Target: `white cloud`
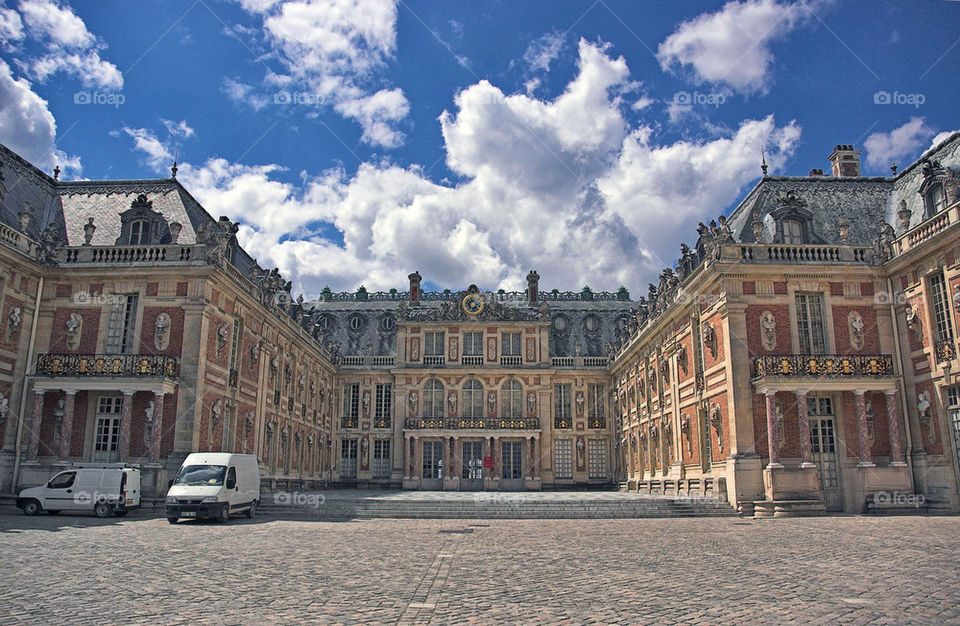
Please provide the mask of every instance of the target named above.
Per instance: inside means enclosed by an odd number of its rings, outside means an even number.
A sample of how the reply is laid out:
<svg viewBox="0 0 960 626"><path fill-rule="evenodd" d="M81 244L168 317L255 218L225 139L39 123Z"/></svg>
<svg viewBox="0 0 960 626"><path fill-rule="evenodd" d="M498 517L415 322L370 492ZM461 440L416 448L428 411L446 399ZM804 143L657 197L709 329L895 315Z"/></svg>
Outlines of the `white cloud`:
<svg viewBox="0 0 960 626"><path fill-rule="evenodd" d="M927 150L933 149L934 148L954 134L960 131L956 130L951 130L938 133L931 139L931 144Z"/></svg>
<svg viewBox="0 0 960 626"><path fill-rule="evenodd" d="M657 57L663 68L690 66L698 80L716 83L724 83L741 92L765 91L767 85L769 68L774 58L770 48L771 42L789 32L801 18L801 7L795 4L780 3L775 0L745 0L728 2L719 12L703 14L683 23L658 46Z"/></svg>
<svg viewBox="0 0 960 626"><path fill-rule="evenodd" d="M33 79L43 82L55 73L62 72L79 79L84 86L118 90L123 87L123 76L115 65L101 58L100 52L105 46L99 43L80 18L67 6L63 6L52 0L23 0L19 8L30 36L46 45L47 52L39 57L22 59L18 62Z"/></svg>
<svg viewBox="0 0 960 626"><path fill-rule="evenodd" d="M299 87L325 105L333 106L337 112L358 122L363 130L362 140L375 146L394 147L402 143L403 135L396 127L410 109L400 88L379 87L378 80L387 61L395 53L397 9L395 0L296 0L278 5L271 1L239 0L248 12L262 17L264 36L285 69L283 74L267 73L264 82L287 89ZM238 100L247 99L250 95L240 84L227 84L228 92Z"/></svg>
<svg viewBox="0 0 960 626"><path fill-rule="evenodd" d="M170 135L174 137L187 138L191 137L194 133L194 129L187 124L185 120L178 122L162 119L161 121Z"/></svg>
<svg viewBox="0 0 960 626"><path fill-rule="evenodd" d="M231 78L225 78L222 89L233 102L248 105L256 111L260 111L270 104L271 100L265 95L254 91L253 87L245 83L243 83Z"/></svg>
<svg viewBox="0 0 960 626"><path fill-rule="evenodd" d="M558 58L564 42L564 35L556 32L552 32L544 35L533 41L528 47L523 56L525 62L531 71L536 72L548 72L553 61Z"/></svg>
<svg viewBox="0 0 960 626"><path fill-rule="evenodd" d="M864 146L867 152L866 164L874 168L884 169L893 161L909 160L919 154L921 150L934 135L934 131L925 125L925 119L921 117L913 117L909 122L887 133L879 132L871 134L864 142Z"/></svg>
<svg viewBox="0 0 960 626"><path fill-rule="evenodd" d="M172 164L174 157L173 152L150 131L143 128L133 128L124 126L120 131L133 139L135 149L143 153L149 166L156 171L161 172ZM113 132L112 135L119 136L118 132Z"/></svg>
<svg viewBox="0 0 960 626"><path fill-rule="evenodd" d="M290 174L277 165L242 165L219 159L182 166L179 177L210 213L241 220L240 243L265 266L276 266L308 295L317 295L324 285L352 290L362 283L370 290L404 287L407 274L417 268L428 282L456 289L473 282L486 288L522 289L527 269L537 268L544 277L544 287L614 289L623 283L639 296L652 276L678 256L678 241L693 242L695 221L717 215L737 198L742 186L759 175L758 160L762 145L775 172L795 148L800 132L793 123L778 127L772 118L746 121L724 137L660 145L650 127L631 128L622 115L621 93L631 84L625 59L611 57L603 46L580 41L578 73L558 97L544 101L522 94L509 95L483 80L456 94L456 110L440 117L448 165L465 180L457 185L437 185L417 167L402 167L386 162L362 164L353 175L337 168L286 182ZM148 137L131 135L148 155L158 150Z"/></svg>
<svg viewBox="0 0 960 626"><path fill-rule="evenodd" d="M54 146L56 131L56 123L48 107L48 103L34 92L31 85L26 79L13 77L9 65L0 59L0 140L11 149L42 169L49 171L55 163Z"/></svg>
<svg viewBox="0 0 960 626"><path fill-rule="evenodd" d="M19 14L14 10L0 6L0 41L7 42L13 42L20 41L24 37L22 21Z"/></svg>

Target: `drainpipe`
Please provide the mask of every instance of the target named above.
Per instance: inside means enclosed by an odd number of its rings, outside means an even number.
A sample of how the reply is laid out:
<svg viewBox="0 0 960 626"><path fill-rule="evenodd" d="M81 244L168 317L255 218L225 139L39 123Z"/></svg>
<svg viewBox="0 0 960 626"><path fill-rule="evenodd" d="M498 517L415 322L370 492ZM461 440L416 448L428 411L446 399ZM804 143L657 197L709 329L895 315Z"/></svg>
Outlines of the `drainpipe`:
<svg viewBox="0 0 960 626"><path fill-rule="evenodd" d="M21 389L21 394L15 445L15 459L11 487L11 492L16 494L21 462L21 445L27 399L27 391L29 380L25 373ZM35 305L27 356L25 364L25 371L29 371L33 362L39 316L39 310L42 292L44 285L44 276L40 276L35 301Z"/></svg>
<svg viewBox="0 0 960 626"><path fill-rule="evenodd" d="M901 420L906 439L905 460L908 465L911 482L911 489L915 491L915 481L912 454L912 434L910 429L905 380L903 373L905 366L903 359L899 340L900 334L898 319L896 310L892 278L888 277L887 281L891 318L893 326L895 355L901 370L901 374L898 381L901 400Z"/></svg>

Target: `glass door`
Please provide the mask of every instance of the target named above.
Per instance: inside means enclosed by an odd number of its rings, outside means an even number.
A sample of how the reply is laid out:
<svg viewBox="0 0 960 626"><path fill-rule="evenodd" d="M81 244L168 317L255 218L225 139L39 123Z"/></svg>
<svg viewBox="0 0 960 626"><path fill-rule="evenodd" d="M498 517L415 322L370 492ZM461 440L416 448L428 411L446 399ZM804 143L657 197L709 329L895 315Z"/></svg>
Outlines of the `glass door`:
<svg viewBox="0 0 960 626"><path fill-rule="evenodd" d="M357 477L357 439L343 439L341 443L340 477L354 479Z"/></svg>
<svg viewBox="0 0 960 626"><path fill-rule="evenodd" d="M828 511L843 511L843 495L840 481L839 462L836 445L835 421L833 415L831 398L825 397L810 397L808 401L808 411L810 427L811 450L814 462L817 466L820 484L826 507Z"/></svg>
<svg viewBox="0 0 960 626"><path fill-rule="evenodd" d="M93 456L92 461L109 463L119 461L118 451L120 423L120 415L122 407L122 396L100 396L95 424Z"/></svg>
<svg viewBox="0 0 960 626"><path fill-rule="evenodd" d="M523 489L523 466L522 462L523 450L523 443L514 441L505 441L501 443L502 461L502 475L503 482L502 487L505 489Z"/></svg>
<svg viewBox="0 0 960 626"><path fill-rule="evenodd" d="M462 444L462 451L461 456L462 462L461 489L467 490L476 489L483 489L483 441L464 441Z"/></svg>
<svg viewBox="0 0 960 626"><path fill-rule="evenodd" d="M421 486L423 489L434 490L442 489L443 467L443 441L424 441L422 444L422 477Z"/></svg>

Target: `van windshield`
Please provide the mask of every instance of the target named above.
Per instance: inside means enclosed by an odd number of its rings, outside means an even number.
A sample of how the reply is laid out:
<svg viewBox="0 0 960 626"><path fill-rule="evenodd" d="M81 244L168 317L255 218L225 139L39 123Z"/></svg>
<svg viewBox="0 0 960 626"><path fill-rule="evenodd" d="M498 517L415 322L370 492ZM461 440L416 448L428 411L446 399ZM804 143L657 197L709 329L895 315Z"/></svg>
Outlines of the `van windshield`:
<svg viewBox="0 0 960 626"><path fill-rule="evenodd" d="M192 465L188 466L183 466L173 484L177 485L200 486L200 485L219 486L223 484L226 467L218 465Z"/></svg>

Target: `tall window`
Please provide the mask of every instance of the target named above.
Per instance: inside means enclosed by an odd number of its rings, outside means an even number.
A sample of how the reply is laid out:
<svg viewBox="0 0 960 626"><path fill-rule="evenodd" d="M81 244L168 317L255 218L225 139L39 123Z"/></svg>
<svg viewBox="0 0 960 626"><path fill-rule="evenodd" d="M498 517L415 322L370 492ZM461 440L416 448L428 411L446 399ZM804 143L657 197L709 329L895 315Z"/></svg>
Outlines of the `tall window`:
<svg viewBox="0 0 960 626"><path fill-rule="evenodd" d="M230 369L237 369L237 364L240 352L240 342L242 338L243 321L238 317L234 322L233 327L231 343L230 364Z"/></svg>
<svg viewBox="0 0 960 626"><path fill-rule="evenodd" d="M943 186L942 184L934 184L926 194L926 205L928 208L929 218L945 209L946 205L946 197Z"/></svg>
<svg viewBox="0 0 960 626"><path fill-rule="evenodd" d="M933 306L935 324L937 335L937 341L947 341L953 338L952 328L943 273L941 272L934 275L930 278L931 297Z"/></svg>
<svg viewBox="0 0 960 626"><path fill-rule="evenodd" d="M479 381L475 379L468 380L463 388L463 416L467 418L483 418L484 391L482 385Z"/></svg>
<svg viewBox="0 0 960 626"><path fill-rule="evenodd" d="M572 427L572 420L571 385L568 383L564 384L554 384L555 414L555 428L567 429Z"/></svg>
<svg viewBox="0 0 960 626"><path fill-rule="evenodd" d="M823 308L823 296L819 293L796 293L796 302L800 351L804 354L825 354L826 344L824 329Z"/></svg>
<svg viewBox="0 0 960 626"><path fill-rule="evenodd" d="M424 388L423 399L423 416L427 418L442 418L444 415L444 388L442 383L436 379L431 379L426 384Z"/></svg>
<svg viewBox="0 0 960 626"><path fill-rule="evenodd" d="M554 443L554 477L557 479L571 479L573 476L573 440L569 439L557 439Z"/></svg>
<svg viewBox="0 0 960 626"><path fill-rule="evenodd" d="M424 356L440 356L444 355L444 332L426 332L424 336Z"/></svg>
<svg viewBox="0 0 960 626"><path fill-rule="evenodd" d="M515 356L517 357L521 355L521 333L517 332L504 332L501 336L502 343L501 346L501 354L504 356Z"/></svg>
<svg viewBox="0 0 960 626"><path fill-rule="evenodd" d="M392 398L392 383L376 384L375 395L375 407L374 424L376 428L391 428Z"/></svg>
<svg viewBox="0 0 960 626"><path fill-rule="evenodd" d="M505 382L501 388L501 401L500 412L502 417L509 418L523 418L523 391L522 386L519 381L511 379Z"/></svg>
<svg viewBox="0 0 960 626"><path fill-rule="evenodd" d="M785 220L782 222L783 234L783 243L788 244L803 244L802 226L800 222L796 220Z"/></svg>
<svg viewBox="0 0 960 626"><path fill-rule="evenodd" d="M594 428L605 428L604 395L604 385L600 384L588 384L588 413L589 427Z"/></svg>
<svg viewBox="0 0 960 626"><path fill-rule="evenodd" d="M130 245L147 245L150 241L150 223L146 220L136 220L130 223Z"/></svg>
<svg viewBox="0 0 960 626"><path fill-rule="evenodd" d="M465 356L483 356L483 332L467 332L463 334L463 350L462 354Z"/></svg>
<svg viewBox="0 0 960 626"><path fill-rule="evenodd" d="M117 294L111 309L108 323L106 343L106 351L111 354L128 353L133 347L137 312L138 294Z"/></svg>
<svg viewBox="0 0 960 626"><path fill-rule="evenodd" d="M360 388L359 384L356 383L352 384L347 384L344 389L344 413L341 421L343 428L356 428L359 414Z"/></svg>

